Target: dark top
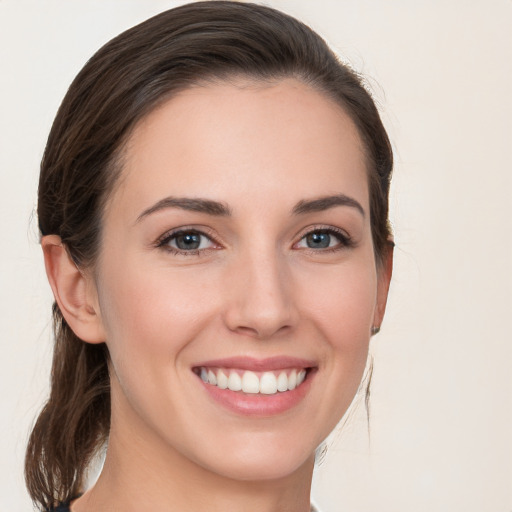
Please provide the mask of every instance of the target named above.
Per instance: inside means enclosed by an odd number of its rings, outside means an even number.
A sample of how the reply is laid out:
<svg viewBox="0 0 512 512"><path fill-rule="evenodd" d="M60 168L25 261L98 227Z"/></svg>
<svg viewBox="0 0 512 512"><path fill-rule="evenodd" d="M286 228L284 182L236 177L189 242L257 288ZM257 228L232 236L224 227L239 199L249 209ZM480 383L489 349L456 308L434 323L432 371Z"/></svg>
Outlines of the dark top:
<svg viewBox="0 0 512 512"><path fill-rule="evenodd" d="M69 503L68 503L60 505L56 508L50 510L49 512L70 512L69 505ZM311 506L311 512L318 512L316 508L312 505Z"/></svg>

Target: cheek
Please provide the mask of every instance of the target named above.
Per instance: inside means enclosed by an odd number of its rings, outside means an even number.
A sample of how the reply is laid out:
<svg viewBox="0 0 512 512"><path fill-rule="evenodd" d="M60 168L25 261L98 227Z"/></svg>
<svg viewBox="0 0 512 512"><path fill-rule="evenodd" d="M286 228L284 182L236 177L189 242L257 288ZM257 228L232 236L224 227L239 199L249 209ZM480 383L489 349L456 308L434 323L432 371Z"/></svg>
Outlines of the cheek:
<svg viewBox="0 0 512 512"><path fill-rule="evenodd" d="M308 293L304 289L299 292L307 297L308 303L304 310L310 312L311 324L315 326L316 332L321 334L321 338L325 348L323 364L328 376L326 395L334 401L332 412L337 411L335 415L341 415L352 399L359 386L367 361L371 327L375 311L377 278L372 259L367 264L363 261L341 268L336 272L326 268L323 281L321 272L316 274L317 286L309 287Z"/></svg>
<svg viewBox="0 0 512 512"><path fill-rule="evenodd" d="M173 395L172 390L187 384L183 379L191 372L184 372L187 358L181 357L192 340L200 338L205 325L211 318L212 307L190 278L182 279L165 268L149 269L147 265L115 260L117 264L108 269L105 265L103 285L100 291L100 304L107 337L106 341L110 354L113 381L118 381L112 394L117 418L130 417L132 422L139 418L151 418L152 425L168 424L183 405L179 396ZM132 416L134 410L137 414Z"/></svg>
<svg viewBox="0 0 512 512"><path fill-rule="evenodd" d="M114 363L122 361L126 365L137 365L141 362L150 360L171 361L184 346L200 332L205 320L210 316L210 304L191 279L182 279L163 268L149 269L135 262L128 264L117 261L118 265L105 269L100 290L100 305L107 335L107 343Z"/></svg>
<svg viewBox="0 0 512 512"><path fill-rule="evenodd" d="M370 333L375 310L377 281L375 266L370 252L368 257L348 260L346 265L339 265L336 269L326 266L317 268L303 279L297 292L303 299L303 320L307 323L309 339L314 339L321 356L318 381L323 393L319 399L317 420L311 426L322 434L316 439L319 443L333 430L346 412L360 385L367 362Z"/></svg>
<svg viewBox="0 0 512 512"><path fill-rule="evenodd" d="M317 271L311 284L302 286L298 293L307 299L307 304L304 309L311 312L311 316L316 320L332 347L341 350L357 350L362 340L368 341L376 304L377 280L374 265L361 262L337 269L325 269Z"/></svg>

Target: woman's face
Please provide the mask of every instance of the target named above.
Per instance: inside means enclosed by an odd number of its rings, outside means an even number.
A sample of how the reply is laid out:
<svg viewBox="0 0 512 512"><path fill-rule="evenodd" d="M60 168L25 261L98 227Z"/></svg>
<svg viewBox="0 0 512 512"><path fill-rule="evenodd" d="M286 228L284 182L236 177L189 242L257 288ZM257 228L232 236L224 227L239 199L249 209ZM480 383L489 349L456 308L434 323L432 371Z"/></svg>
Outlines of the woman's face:
<svg viewBox="0 0 512 512"><path fill-rule="evenodd" d="M101 252L96 271L98 309L111 357L113 414L111 442L123 435L142 451L176 458L225 476L246 480L276 478L290 474L310 461L315 449L336 425L355 395L365 366L371 327L382 320L388 278L377 273L371 236L368 188L363 148L354 125L341 108L321 94L296 81L286 80L271 85L245 82L189 88L164 104L138 124L127 145L121 178L105 210Z"/></svg>

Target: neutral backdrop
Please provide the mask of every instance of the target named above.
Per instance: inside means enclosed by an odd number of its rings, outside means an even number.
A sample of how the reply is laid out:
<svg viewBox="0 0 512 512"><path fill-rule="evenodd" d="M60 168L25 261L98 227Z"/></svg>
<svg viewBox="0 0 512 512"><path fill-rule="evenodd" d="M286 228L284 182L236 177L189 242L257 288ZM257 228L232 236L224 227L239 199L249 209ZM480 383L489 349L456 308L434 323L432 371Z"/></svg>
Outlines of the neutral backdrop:
<svg viewBox="0 0 512 512"><path fill-rule="evenodd" d="M381 333L371 342L375 364L369 434L363 407L356 408L348 423L329 441L327 454L316 475L313 494L323 512L512 512L512 179L512 0L276 0L267 2L302 19L320 32L344 59L366 75L396 150L396 165L391 205L397 250L388 314ZM49 322L51 297L44 275L34 212L39 164L50 125L70 81L93 52L115 34L179 2L159 0L0 0L0 338L1 342L0 377L2 408L0 423L0 512L26 512L32 509L23 486L22 463L28 430L46 395L51 354Z"/></svg>

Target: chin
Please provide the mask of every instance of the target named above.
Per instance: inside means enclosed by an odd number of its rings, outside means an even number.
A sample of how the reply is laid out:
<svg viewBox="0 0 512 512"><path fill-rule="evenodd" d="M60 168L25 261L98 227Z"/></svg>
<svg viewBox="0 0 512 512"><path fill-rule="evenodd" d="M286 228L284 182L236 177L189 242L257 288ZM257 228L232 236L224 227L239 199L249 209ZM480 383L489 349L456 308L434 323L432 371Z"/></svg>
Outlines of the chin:
<svg viewBox="0 0 512 512"><path fill-rule="evenodd" d="M204 457L195 460L204 468L223 477L240 481L263 481L284 479L308 467L313 469L317 445L306 447L304 443L294 444L286 441L281 442L277 439L261 439L257 441L242 444L234 442L231 449L221 454L208 453L208 460Z"/></svg>
<svg viewBox="0 0 512 512"><path fill-rule="evenodd" d="M238 460L231 463L226 461L221 467L211 468L218 474L228 479L249 482L277 481L285 479L295 474L304 468L311 460L311 468L314 464L314 452L303 460L285 460L283 459L276 461L274 456L263 460L256 461L249 458L244 461Z"/></svg>

